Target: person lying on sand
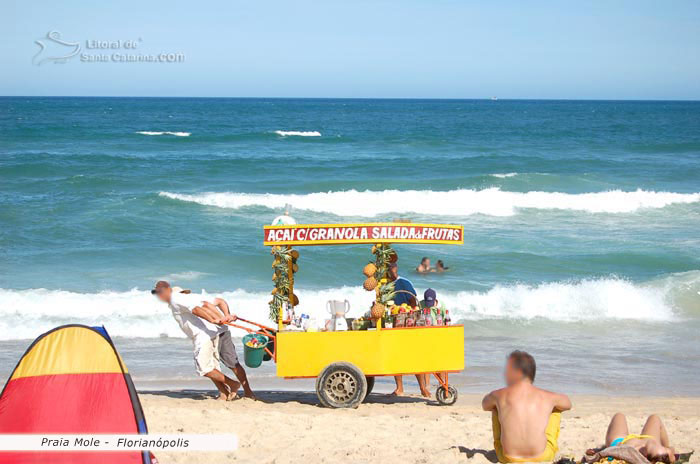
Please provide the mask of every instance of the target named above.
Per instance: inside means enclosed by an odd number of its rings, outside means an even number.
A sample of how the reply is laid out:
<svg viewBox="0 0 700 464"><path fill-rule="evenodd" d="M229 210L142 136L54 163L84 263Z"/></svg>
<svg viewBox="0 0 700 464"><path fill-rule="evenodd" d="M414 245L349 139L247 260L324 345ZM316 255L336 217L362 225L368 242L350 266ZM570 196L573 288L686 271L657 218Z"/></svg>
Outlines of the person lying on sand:
<svg viewBox="0 0 700 464"><path fill-rule="evenodd" d="M617 446L630 446L636 449L652 463L659 462L672 463L676 461L675 452L674 448L670 446L670 442L666 429L658 415L653 415L649 416L639 435L630 433L625 415L621 413L616 413L612 418L607 431L605 441L606 447Z"/></svg>
<svg viewBox="0 0 700 464"><path fill-rule="evenodd" d="M528 353L521 351L514 351L507 358L505 370L506 387L492 392L483 398L482 406L485 411L491 411L495 451L500 463L553 461L558 448L558 442L561 412L571 409L571 402L566 395L551 392L537 388L533 384L535 378L536 366L534 358Z"/></svg>
<svg viewBox="0 0 700 464"><path fill-rule="evenodd" d="M174 317L182 330L193 342L195 366L198 375L210 378L220 393L219 399L226 400L232 400L237 398L237 390L242 386L246 397L254 399L254 395L249 385L245 371L239 362L228 327L225 323L235 321L237 316L230 314L228 303L220 298L215 298L213 302L203 301L195 295L191 295L188 290L183 290L178 287L171 287L167 281L158 281L151 293L161 301L167 303ZM221 373L219 360L233 371L239 381L235 381Z"/></svg>

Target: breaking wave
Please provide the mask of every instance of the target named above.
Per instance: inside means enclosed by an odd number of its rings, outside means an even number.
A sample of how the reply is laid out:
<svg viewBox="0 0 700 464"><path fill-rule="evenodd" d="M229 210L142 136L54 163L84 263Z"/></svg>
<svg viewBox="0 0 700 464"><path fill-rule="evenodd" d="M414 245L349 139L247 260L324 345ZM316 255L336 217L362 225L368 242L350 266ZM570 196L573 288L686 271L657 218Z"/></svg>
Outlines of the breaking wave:
<svg viewBox="0 0 700 464"><path fill-rule="evenodd" d="M313 137L319 137L323 134L317 131L287 131L277 130L273 131L278 135L283 137L290 136Z"/></svg>
<svg viewBox="0 0 700 464"><path fill-rule="evenodd" d="M498 286L483 292L476 291L438 292L438 300L451 311L453 321L462 320L470 321L492 319L525 320L544 319L563 322L590 322L610 320L636 320L650 322L661 322L700 317L699 311L700 271L691 271L686 273L674 274L649 282L637 283L614 277L574 281L549 282L536 285L519 284ZM124 292L79 293L66 291L39 289L20 290L0 289L0 340L30 339L47 330L61 324L80 323L91 325L105 325L112 335L126 337L183 337L180 329L173 320L166 305L158 302L148 291L134 289ZM332 299L347 299L350 303L350 317L359 317L369 306L373 296L359 287L343 287L321 290L297 290L300 300L299 313L306 313L320 320L326 318L325 303ZM233 311L245 318L262 322L267 321L269 292L248 292L241 289L220 294L231 303Z"/></svg>
<svg viewBox="0 0 700 464"><path fill-rule="evenodd" d="M461 189L448 191L412 190L358 191L354 190L300 194L261 194L228 192L216 193L180 194L160 191L161 196L177 200L225 208L238 208L250 206L259 206L275 209L283 208L290 203L295 209L334 214L340 216L351 216L370 217L390 213L413 213L430 215L463 216L478 214L497 216L512 216L522 209L559 210L581 211L591 213L630 213L642 209L662 208L674 204L684 204L700 202L700 193L681 193L638 190L634 191L611 190L602 192L573 194L569 193L533 191L527 192L503 191L496 187L481 190Z"/></svg>
<svg viewBox="0 0 700 464"><path fill-rule="evenodd" d="M152 136L169 135L181 137L187 137L191 135L191 133L189 132L166 131L165 131L138 131L135 133L143 135Z"/></svg>
<svg viewBox="0 0 700 464"><path fill-rule="evenodd" d="M507 178L514 177L518 175L518 173L512 172L510 173L497 173L491 174L492 177L501 178Z"/></svg>

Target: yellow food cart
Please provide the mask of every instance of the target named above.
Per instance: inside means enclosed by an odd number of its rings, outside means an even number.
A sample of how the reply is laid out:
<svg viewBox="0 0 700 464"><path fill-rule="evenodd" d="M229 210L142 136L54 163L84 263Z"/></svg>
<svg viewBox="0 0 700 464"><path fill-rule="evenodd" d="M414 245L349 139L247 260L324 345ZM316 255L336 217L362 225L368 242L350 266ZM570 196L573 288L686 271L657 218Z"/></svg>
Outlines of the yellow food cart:
<svg viewBox="0 0 700 464"><path fill-rule="evenodd" d="M316 378L316 392L321 403L327 407L340 408L357 407L373 389L375 377L415 374L433 374L439 383L436 393L438 404L451 405L457 401L457 388L449 384L449 374L464 370L464 333L462 325L383 328L380 317L375 319L376 328L368 330L326 331L289 331L283 308L277 308L277 329L238 319L258 326L254 330L235 324L231 324L254 333L265 335L270 341L265 348L267 358L276 361L277 376L288 379L301 378ZM463 226L407 223L370 223L366 224L302 224L271 226L264 226L264 244L272 247L273 255L277 254L272 268L278 267L272 280L285 281L273 291L272 309L276 302L285 302L292 307L299 302L293 291L296 260L300 255L291 247L300 246L371 244L378 255L384 252L395 261L398 257L391 254L390 244L444 244L461 245L463 241ZM378 267L371 263L369 271L376 270L368 278L371 286L376 275L383 277L382 261L378 259ZM287 270L286 278L281 278L279 269ZM379 302L380 290L377 286L376 295ZM388 279L380 279L380 287ZM280 261L279 253L287 257Z"/></svg>

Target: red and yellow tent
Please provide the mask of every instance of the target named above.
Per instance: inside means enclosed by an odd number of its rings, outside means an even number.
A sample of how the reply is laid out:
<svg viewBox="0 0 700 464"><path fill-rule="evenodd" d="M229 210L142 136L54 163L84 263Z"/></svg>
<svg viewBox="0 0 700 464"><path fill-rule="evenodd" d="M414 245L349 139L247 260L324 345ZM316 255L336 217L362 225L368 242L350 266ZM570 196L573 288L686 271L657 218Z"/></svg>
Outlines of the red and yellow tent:
<svg viewBox="0 0 700 464"><path fill-rule="evenodd" d="M6 384L0 396L0 433L63 434L146 434L147 428L140 402L128 371L105 329L80 325L65 325L46 332L35 340L23 355ZM4 464L35 463L87 463L152 464L148 452L117 452L65 451L34 452L0 452L0 461Z"/></svg>

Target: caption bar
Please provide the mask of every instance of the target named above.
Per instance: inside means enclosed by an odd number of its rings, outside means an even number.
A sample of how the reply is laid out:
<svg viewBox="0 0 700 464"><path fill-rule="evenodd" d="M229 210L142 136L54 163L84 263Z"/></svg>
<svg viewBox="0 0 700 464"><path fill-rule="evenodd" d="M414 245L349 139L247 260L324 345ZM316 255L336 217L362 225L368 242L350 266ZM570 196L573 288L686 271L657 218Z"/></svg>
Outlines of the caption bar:
<svg viewBox="0 0 700 464"><path fill-rule="evenodd" d="M157 451L235 451L238 447L238 439L236 435L230 434L180 434L174 435L152 434L145 435L133 434L116 435L108 434L72 434L48 435L36 434L0 434L0 450L5 451L136 451L144 450Z"/></svg>

